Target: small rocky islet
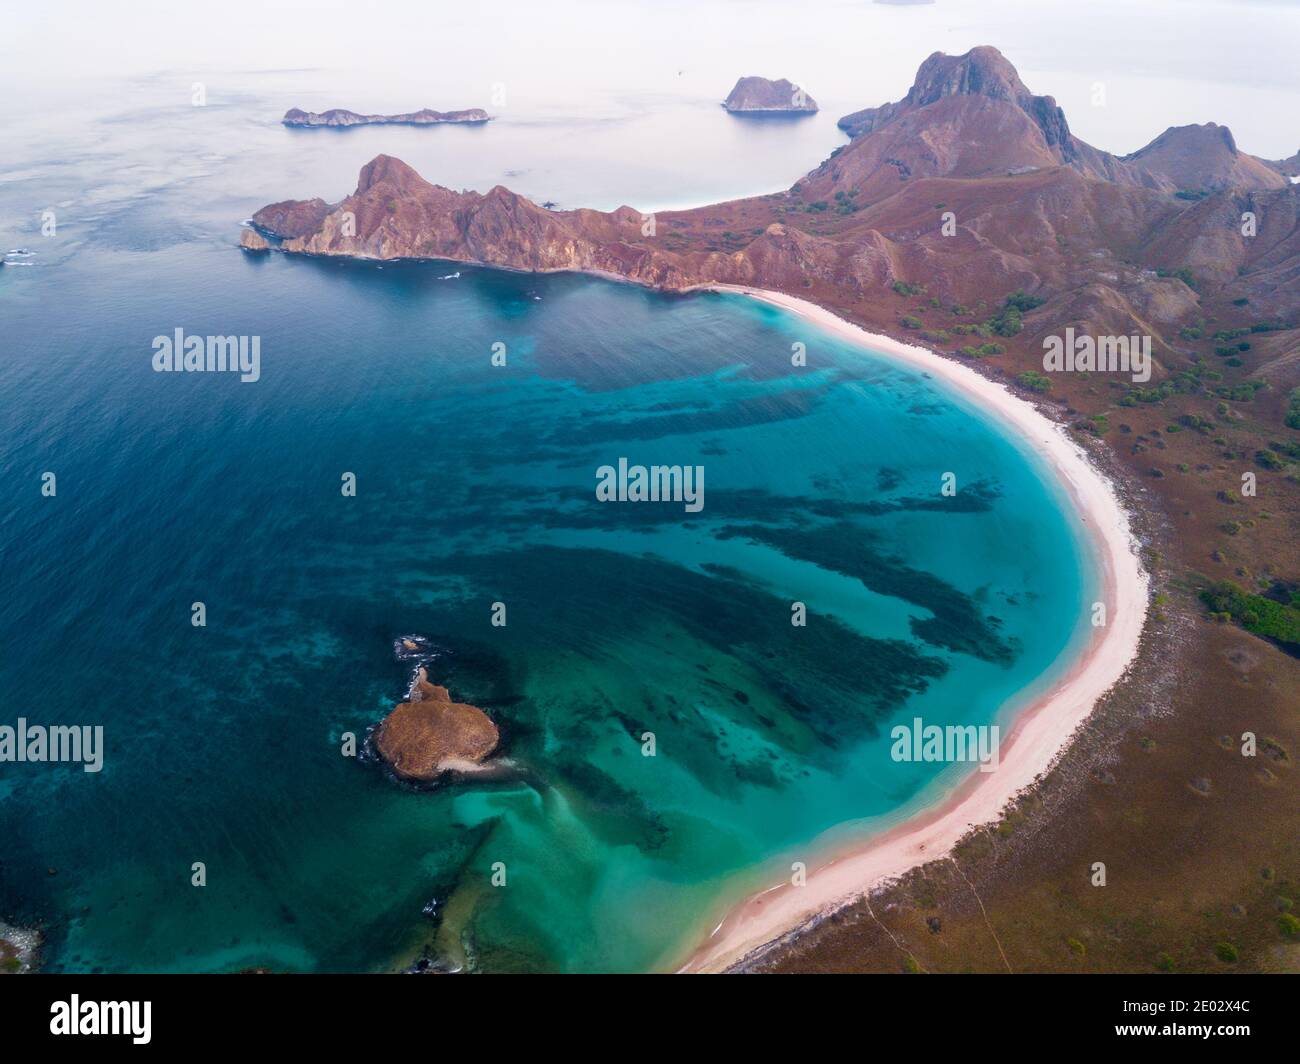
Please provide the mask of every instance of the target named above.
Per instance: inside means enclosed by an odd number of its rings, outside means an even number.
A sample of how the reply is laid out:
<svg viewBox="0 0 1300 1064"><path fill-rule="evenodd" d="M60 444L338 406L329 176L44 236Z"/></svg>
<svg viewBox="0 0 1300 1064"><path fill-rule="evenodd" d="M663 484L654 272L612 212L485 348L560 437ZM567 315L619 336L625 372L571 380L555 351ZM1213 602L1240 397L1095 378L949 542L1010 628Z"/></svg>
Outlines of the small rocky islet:
<svg viewBox="0 0 1300 1064"><path fill-rule="evenodd" d="M429 681L426 664L428 645L426 641L406 636L395 643L395 654L398 659L418 662L405 700L397 705L376 728L373 734L373 748L399 778L416 783L431 783L448 773L468 773L480 771L499 744L500 732L492 720L480 707L453 700L448 689Z"/></svg>
<svg viewBox="0 0 1300 1064"><path fill-rule="evenodd" d="M786 79L773 80L753 75L739 78L722 105L728 112L738 114L767 114L780 113L809 114L817 112L819 108L815 100L795 84Z"/></svg>

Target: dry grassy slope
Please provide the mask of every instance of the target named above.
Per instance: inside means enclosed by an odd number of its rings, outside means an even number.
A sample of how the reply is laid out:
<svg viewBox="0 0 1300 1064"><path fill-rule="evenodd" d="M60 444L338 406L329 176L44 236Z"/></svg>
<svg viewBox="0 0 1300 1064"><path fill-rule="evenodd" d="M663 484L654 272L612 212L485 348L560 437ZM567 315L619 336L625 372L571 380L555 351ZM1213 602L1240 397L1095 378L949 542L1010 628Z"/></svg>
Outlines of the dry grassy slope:
<svg viewBox="0 0 1300 1064"><path fill-rule="evenodd" d="M1300 798L1295 761L1300 742L1296 695L1300 664L1241 631L1170 614L1145 657L1153 684L1127 685L1098 717L1067 761L998 827L972 836L952 861L935 862L866 904L855 905L755 967L769 971L936 972L1300 970L1300 945L1281 933L1277 919L1291 903L1300 904ZM1273 737L1290 753L1288 760L1240 757L1239 738L1245 730ZM1092 886L1092 864L1106 864L1106 885ZM1234 947L1236 962L1221 961L1214 950L1223 942Z"/></svg>
<svg viewBox="0 0 1300 1064"><path fill-rule="evenodd" d="M1292 177L1300 176L1300 150L1293 155L1286 159L1271 161L1267 161L1267 165L1285 176Z"/></svg>

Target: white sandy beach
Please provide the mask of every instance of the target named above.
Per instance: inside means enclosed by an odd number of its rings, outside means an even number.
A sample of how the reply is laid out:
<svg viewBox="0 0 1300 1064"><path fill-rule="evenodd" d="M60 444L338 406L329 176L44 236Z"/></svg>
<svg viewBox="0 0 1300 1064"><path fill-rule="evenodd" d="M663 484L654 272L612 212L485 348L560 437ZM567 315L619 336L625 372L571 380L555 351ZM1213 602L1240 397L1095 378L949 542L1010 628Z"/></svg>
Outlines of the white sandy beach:
<svg viewBox="0 0 1300 1064"><path fill-rule="evenodd" d="M983 377L973 369L926 350L865 331L817 305L785 294L737 286L715 285L707 289L747 294L809 319L823 329L911 365L963 391L1033 445L1062 481L1101 559L1107 626L1095 629L1090 644L1054 687L1020 713L1001 743L1001 766L991 773L972 772L938 804L860 845L845 849L807 872L806 884L796 888L787 881L754 895L732 910L681 968L683 972L719 971L739 961L757 949L926 862L945 856L974 827L997 820L1005 806L1051 766L1102 696L1122 677L1137 651L1148 607L1148 580L1140 564L1126 514L1112 486L1065 431L1003 385Z"/></svg>

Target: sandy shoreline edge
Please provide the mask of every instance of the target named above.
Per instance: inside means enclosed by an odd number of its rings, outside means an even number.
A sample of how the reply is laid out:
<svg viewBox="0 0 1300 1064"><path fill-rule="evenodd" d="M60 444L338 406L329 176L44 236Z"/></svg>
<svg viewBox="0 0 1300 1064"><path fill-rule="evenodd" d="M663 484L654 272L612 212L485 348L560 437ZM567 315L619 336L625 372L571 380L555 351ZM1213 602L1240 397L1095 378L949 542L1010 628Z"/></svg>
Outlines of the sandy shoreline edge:
<svg viewBox="0 0 1300 1064"><path fill-rule="evenodd" d="M870 332L809 301L767 290L716 284L693 289L746 295L806 319L826 331L922 370L956 388L1027 441L1054 471L1074 506L1074 517L1082 522L1100 560L1107 626L1096 629L1088 646L1051 689L1020 712L1001 743L1001 766L993 773L972 772L939 803L862 844L843 851L808 872L805 886L795 887L786 882L751 896L732 910L678 970L687 973L720 971L923 863L946 856L972 828L997 820L1005 806L1051 767L1102 696L1123 676L1137 652L1148 609L1148 578L1141 565L1127 515L1112 485L1061 427L1003 385L931 351Z"/></svg>

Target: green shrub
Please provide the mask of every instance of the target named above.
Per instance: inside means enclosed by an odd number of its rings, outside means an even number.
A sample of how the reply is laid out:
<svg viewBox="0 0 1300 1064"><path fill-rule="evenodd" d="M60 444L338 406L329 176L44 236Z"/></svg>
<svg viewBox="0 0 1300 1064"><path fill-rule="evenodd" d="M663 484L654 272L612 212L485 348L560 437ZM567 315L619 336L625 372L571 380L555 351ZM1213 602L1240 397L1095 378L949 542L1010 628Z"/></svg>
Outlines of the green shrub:
<svg viewBox="0 0 1300 1064"><path fill-rule="evenodd" d="M1256 381L1244 381L1232 386L1218 389L1214 393L1221 398L1236 402L1247 402L1252 401L1256 393L1268 387L1267 382L1255 380Z"/></svg>
<svg viewBox="0 0 1300 1064"><path fill-rule="evenodd" d="M1283 602L1273 598L1247 592L1230 581L1224 581L1202 591L1200 597L1211 613L1225 614L1242 627L1253 634L1295 647L1300 650L1300 609L1292 602Z"/></svg>
<svg viewBox="0 0 1300 1064"><path fill-rule="evenodd" d="M1027 295L1023 290L1018 290L1006 298L1005 307L1016 309L1022 313L1028 312L1044 304L1047 299L1040 297Z"/></svg>
<svg viewBox="0 0 1300 1064"><path fill-rule="evenodd" d="M1199 291L1199 287L1193 276L1188 268L1184 267L1174 271L1163 269L1157 270L1158 276L1164 278L1171 278L1180 280L1188 287L1195 291Z"/></svg>
<svg viewBox="0 0 1300 1064"><path fill-rule="evenodd" d="M1005 350L1002 345L995 343L987 343L977 347L973 346L968 346L961 348L961 353L967 357L976 358L980 358L1003 354Z"/></svg>

